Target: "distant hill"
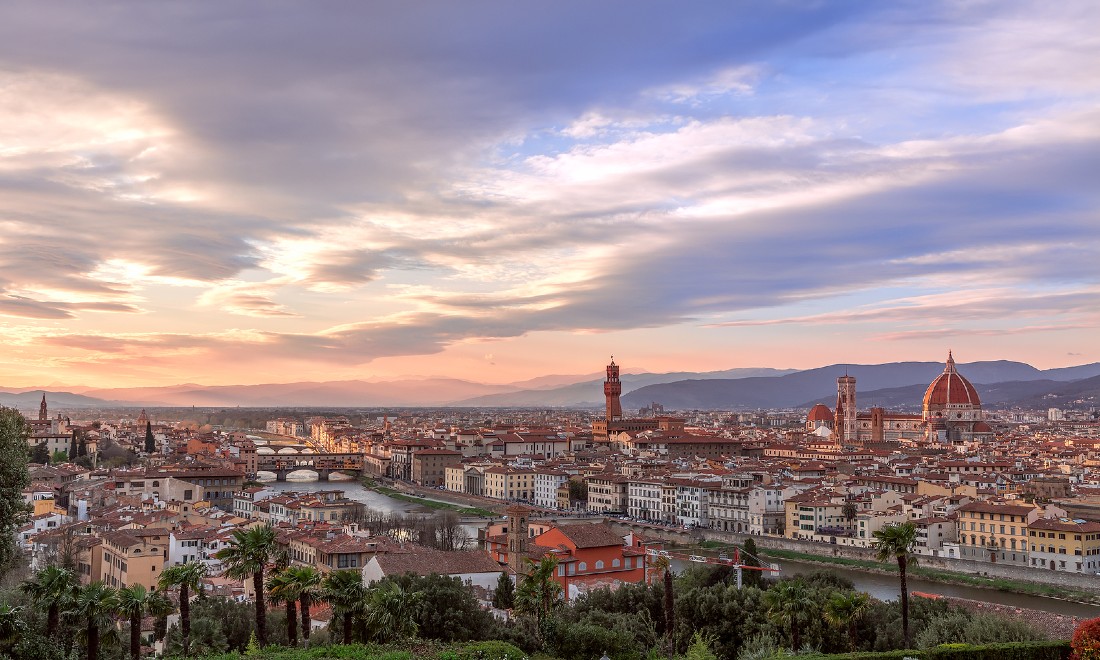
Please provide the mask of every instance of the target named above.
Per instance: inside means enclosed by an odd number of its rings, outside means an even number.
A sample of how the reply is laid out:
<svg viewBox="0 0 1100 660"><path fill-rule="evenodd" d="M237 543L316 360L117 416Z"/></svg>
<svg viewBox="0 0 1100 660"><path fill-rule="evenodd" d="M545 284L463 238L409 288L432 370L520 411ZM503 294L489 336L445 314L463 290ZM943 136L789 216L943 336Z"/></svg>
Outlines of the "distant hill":
<svg viewBox="0 0 1100 660"><path fill-rule="evenodd" d="M386 381L358 380L223 386L205 386L191 383L160 387L104 388L38 388L0 392L0 405L35 410L45 390L50 409L129 406L168 407L379 407L396 406L537 407L602 407L602 373L578 376L549 375L509 384L487 384L458 379L413 377ZM624 407L638 409L656 401L670 409L739 409L807 407L807 402L835 403L836 377L847 372L857 378L860 405L875 403L888 407L918 406L925 387L944 368L941 362L904 362L878 365L833 365L802 371L765 368L741 368L709 372L638 373L622 375ZM1073 401L1097 396L1100 363L1042 371L1021 362L992 361L961 364L958 369L977 386L985 403L1017 402L1035 407L1064 406Z"/></svg>
<svg viewBox="0 0 1100 660"><path fill-rule="evenodd" d="M86 393L90 396L121 398L143 401L155 401L168 406L220 406L273 407L289 405L311 407L351 407L376 406L445 405L456 399L505 391L510 387L506 385L489 385L456 379L426 378L376 382L358 381L302 382L258 385L170 387L117 390L93 390Z"/></svg>
<svg viewBox="0 0 1100 660"><path fill-rule="evenodd" d="M639 408L655 401L671 409L715 409L748 410L762 408L802 408L809 402L825 402L831 405L836 398L836 377L846 374L856 376L860 404L875 396L882 397L882 405L900 405L896 402L901 398L918 405L928 384L943 370L943 364L931 362L904 362L880 365L848 365L838 364L776 377L709 380L689 380L645 386L623 396L624 408ZM996 388L989 390L993 399L1005 399L1014 394L1024 397L1034 397L1036 392L1046 393L1052 387L1042 384L1030 386L1008 384L1035 381L1051 383L1089 375L1100 375L1100 364L1044 371L1023 363L1007 361L992 361L960 364L958 370L976 385L997 384L1002 393Z"/></svg>
<svg viewBox="0 0 1100 660"><path fill-rule="evenodd" d="M81 408L98 407L110 405L118 405L118 402L110 401L84 395L67 392L47 392L41 389L18 392L0 392L0 405L21 410L38 410L43 394L46 394L47 405L49 409L64 408Z"/></svg>
<svg viewBox="0 0 1100 660"><path fill-rule="evenodd" d="M533 389L483 396L457 401L454 405L474 407L596 407L604 405L602 384L604 377L602 373L591 380L571 384L566 386L547 389ZM765 368L738 368L727 370L701 373L681 372L661 374L628 374L620 376L624 394L650 385L693 379L708 380L768 376L782 376L796 371ZM651 401L647 401L641 406L648 405Z"/></svg>
<svg viewBox="0 0 1100 660"><path fill-rule="evenodd" d="M1089 378L1075 381L1071 383L1064 384L1047 392L1039 393L1028 398L1022 398L1017 405L1038 408L1100 407L1100 375Z"/></svg>

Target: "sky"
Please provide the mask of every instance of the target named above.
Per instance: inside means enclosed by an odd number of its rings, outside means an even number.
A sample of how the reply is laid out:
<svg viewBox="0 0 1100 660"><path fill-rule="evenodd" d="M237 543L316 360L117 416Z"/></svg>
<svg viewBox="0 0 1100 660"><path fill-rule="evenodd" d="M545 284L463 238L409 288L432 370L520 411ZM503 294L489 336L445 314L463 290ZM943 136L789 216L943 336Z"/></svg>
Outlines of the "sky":
<svg viewBox="0 0 1100 660"><path fill-rule="evenodd" d="M1100 360L1100 3L1081 1L929 1L516 2L473 0L407 3L197 2L3 3L0 11L0 385L142 386L181 383L226 384L438 376L501 384L543 375L598 372L613 353L623 369L662 372L944 359L950 348L960 362L1012 358L1044 369Z"/></svg>

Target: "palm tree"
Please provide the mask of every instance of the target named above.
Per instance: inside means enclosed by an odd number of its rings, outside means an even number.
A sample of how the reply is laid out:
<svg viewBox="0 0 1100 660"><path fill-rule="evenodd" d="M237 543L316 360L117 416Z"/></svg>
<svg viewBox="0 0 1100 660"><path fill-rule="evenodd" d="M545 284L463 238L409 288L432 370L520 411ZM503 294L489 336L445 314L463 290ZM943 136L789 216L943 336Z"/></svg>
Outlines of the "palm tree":
<svg viewBox="0 0 1100 660"><path fill-rule="evenodd" d="M910 647L909 623L908 619L909 609L906 572L908 565L916 565L916 559L912 554L917 538L917 527L911 522L906 522L886 526L873 532L878 561L887 561L892 557L896 559L899 571L901 592L900 596L903 632L903 636L906 648Z"/></svg>
<svg viewBox="0 0 1100 660"><path fill-rule="evenodd" d="M154 640L163 640L166 635L166 617L175 610L175 605L169 597L162 591L154 591L150 595L147 607L147 615L156 618L156 623L154 629Z"/></svg>
<svg viewBox="0 0 1100 660"><path fill-rule="evenodd" d="M98 660L101 630L114 631L114 615L118 609L118 598L117 591L98 581L84 586L77 590L68 611L73 616L85 624L83 635L87 650L87 660Z"/></svg>
<svg viewBox="0 0 1100 660"><path fill-rule="evenodd" d="M791 650L797 654L801 647L801 628L814 608L814 603L806 586L803 582L796 580L787 580L774 585L765 592L765 602L768 607L768 614L777 625L788 627L790 631L791 645Z"/></svg>
<svg viewBox="0 0 1100 660"><path fill-rule="evenodd" d="M251 576L255 593L255 609L256 627L258 643L262 646L267 645L266 607L264 600L264 571L276 550L276 536L274 528L269 525L260 525L244 530L235 530L228 546L218 551L215 556L226 566L225 575L232 579L244 580Z"/></svg>
<svg viewBox="0 0 1100 660"><path fill-rule="evenodd" d="M38 571L30 578L21 585L21 589L37 605L47 605L47 622L46 633L47 637L52 638L56 635L60 622L60 613L64 607L72 598L77 587L76 575L70 570L57 566L49 566Z"/></svg>
<svg viewBox="0 0 1100 660"><path fill-rule="evenodd" d="M298 595L297 586L288 568L270 576L267 584L269 595L273 603L284 603L286 608L286 623L288 643L291 647L297 646L297 632L298 620L296 606Z"/></svg>
<svg viewBox="0 0 1100 660"><path fill-rule="evenodd" d="M308 647L311 630L311 624L310 609L312 602L320 598L322 577L320 573L312 567L304 566L294 566L287 569L290 579L294 582L298 597L301 620L301 636Z"/></svg>
<svg viewBox="0 0 1100 660"><path fill-rule="evenodd" d="M849 592L837 591L832 594L825 605L824 616L829 623L835 626L842 626L847 627L850 649L855 652L856 624L869 607L870 597L866 593L850 591Z"/></svg>
<svg viewBox="0 0 1100 660"><path fill-rule="evenodd" d="M554 575L558 562L557 558L551 555L546 555L540 561L536 562L529 558L530 570L524 577L516 594L516 610L520 612L534 613L540 624L560 602L563 594L563 590L560 584L554 580Z"/></svg>
<svg viewBox="0 0 1100 660"><path fill-rule="evenodd" d="M172 566L164 570L160 577L158 584L162 590L179 587L179 605L183 652L185 656L190 654L190 634L191 630L190 609L190 595L192 591L201 593L203 580L207 569L206 565L199 562L188 562L181 565Z"/></svg>
<svg viewBox="0 0 1100 660"><path fill-rule="evenodd" d="M333 607L333 616L343 618L343 644L351 644L354 617L365 612L367 592L359 572L352 570L340 570L327 574L323 584L322 597Z"/></svg>
<svg viewBox="0 0 1100 660"><path fill-rule="evenodd" d="M370 594L367 625L373 640L384 643L392 640L415 636L418 630L418 625L415 618L416 610L421 594L407 592L395 582L373 589Z"/></svg>
<svg viewBox="0 0 1100 660"><path fill-rule="evenodd" d="M140 660L141 639L140 635L142 619L149 611L154 600L152 592L148 592L143 585L135 584L118 590L116 598L117 611L121 615L129 619L130 627L130 652L131 660Z"/></svg>

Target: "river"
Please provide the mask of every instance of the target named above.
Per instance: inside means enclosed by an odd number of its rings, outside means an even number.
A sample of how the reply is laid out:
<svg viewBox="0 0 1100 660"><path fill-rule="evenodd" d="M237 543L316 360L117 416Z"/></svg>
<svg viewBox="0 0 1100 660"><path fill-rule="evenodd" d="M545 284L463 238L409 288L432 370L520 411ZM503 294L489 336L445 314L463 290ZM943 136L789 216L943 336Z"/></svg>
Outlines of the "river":
<svg viewBox="0 0 1100 660"><path fill-rule="evenodd" d="M333 480L325 482L315 480L303 481L288 480L284 482L268 481L263 482L264 486L280 492L293 491L310 493L319 491L334 490L343 490L349 499L364 503L368 508L385 513L427 513L435 510L419 504L395 499L383 494L367 489L355 479L347 480Z"/></svg>
<svg viewBox="0 0 1100 660"><path fill-rule="evenodd" d="M1000 604L1086 618L1100 617L1100 606L1083 605L1055 599L923 580L910 577L908 581L909 590ZM312 492L337 489L344 490L347 498L364 503L369 508L387 513L430 513L434 510L416 503L397 500L366 488L353 479L343 481L305 481L265 482L265 486L281 491ZM778 560L783 575L797 575L825 569L851 581L857 590L867 592L873 597L884 601L898 599L899 583L896 575L867 573L834 566L826 566L789 560ZM673 566L676 571L684 569L681 561L673 559ZM472 525L468 531L476 538L476 530Z"/></svg>

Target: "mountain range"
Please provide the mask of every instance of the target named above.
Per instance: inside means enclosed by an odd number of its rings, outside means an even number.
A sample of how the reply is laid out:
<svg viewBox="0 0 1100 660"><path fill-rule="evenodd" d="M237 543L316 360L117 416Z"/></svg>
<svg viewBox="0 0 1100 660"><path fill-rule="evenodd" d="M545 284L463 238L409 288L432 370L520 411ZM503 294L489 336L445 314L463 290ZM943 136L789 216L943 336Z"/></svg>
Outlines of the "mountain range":
<svg viewBox="0 0 1100 660"><path fill-rule="evenodd" d="M441 378L411 378L383 381L360 380L225 386L206 386L190 383L171 386L136 388L47 387L0 392L0 404L26 410L36 409L44 391L51 408L138 407L391 407L412 406L497 407L603 407L602 373L583 375L549 375L509 384L486 384L468 380ZM835 399L837 377L846 373L856 377L860 407L879 405L893 409L919 407L925 387L944 369L941 362L902 362L876 365L833 365L801 371L764 368L742 368L708 372L634 373L622 374L624 409L637 409L657 402L669 409L713 409L806 408L819 401L830 405ZM1077 400L1100 400L1100 363L1045 370L1020 362L992 361L957 365L960 372L974 383L986 405L1066 406Z"/></svg>

